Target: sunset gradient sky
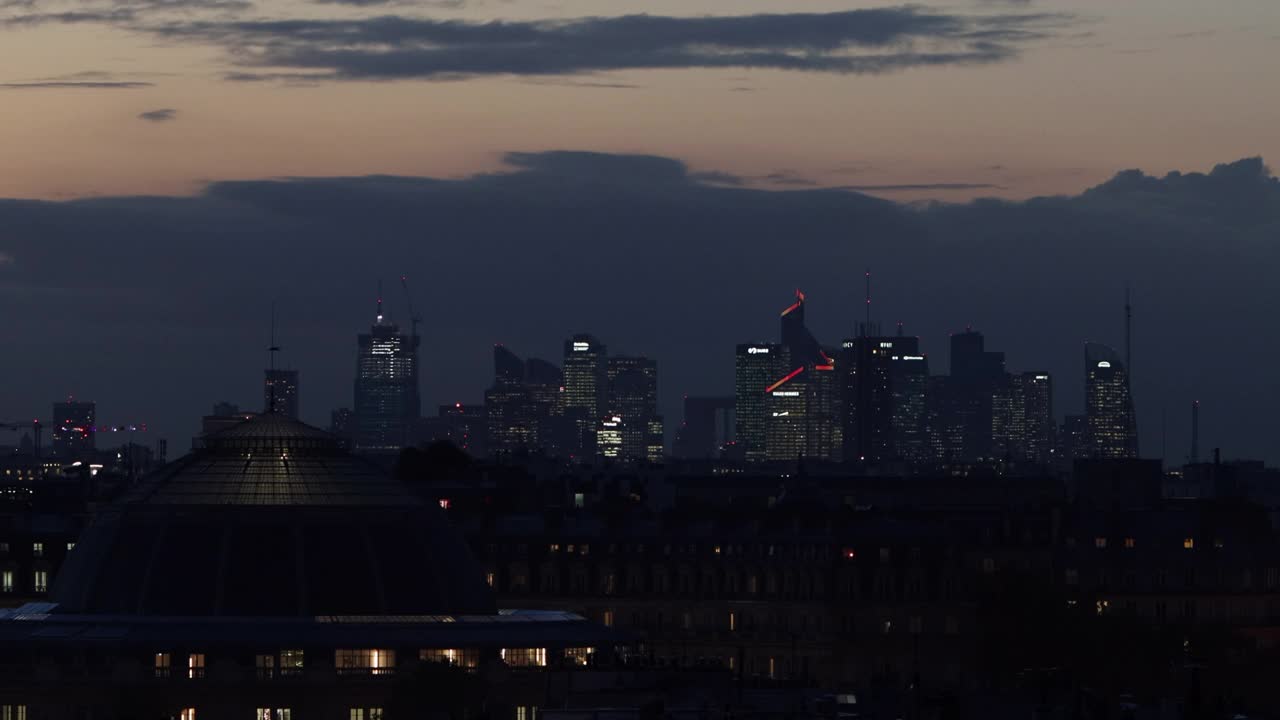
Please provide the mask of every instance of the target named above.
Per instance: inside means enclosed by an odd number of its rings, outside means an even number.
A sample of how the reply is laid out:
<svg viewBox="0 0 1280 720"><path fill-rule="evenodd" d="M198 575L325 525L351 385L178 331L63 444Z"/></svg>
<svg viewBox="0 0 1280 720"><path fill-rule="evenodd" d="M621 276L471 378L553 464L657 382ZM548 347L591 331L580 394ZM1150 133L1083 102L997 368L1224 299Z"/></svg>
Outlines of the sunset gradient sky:
<svg viewBox="0 0 1280 720"><path fill-rule="evenodd" d="M683 159L696 172L728 172L763 187L850 186L895 199L1013 197L1076 192L1131 166L1158 173L1248 156L1280 157L1280 97L1273 85L1280 40L1280 4L1272 0L1124 0L940 0L925 6L895 6L869 0L492 0L300 2L296 0L0 0L0 197L58 198L129 194L191 194L211 180L383 173L454 178L501 167L502 152L564 149L655 154ZM758 41L738 45L740 28L701 30L686 23L707 16L744 19L764 14L756 33L775 38L791 58L984 52L998 44L991 56L856 72L796 62L796 69L748 66L698 67L671 54L724 35L732 47L711 47L708 54L757 53ZM361 74L326 63L349 50L375 62L406 47L376 42L356 47L347 32L371 18L436 21L411 47L462 56L466 72L391 71ZM803 22L819 28L841 25L816 16L876 8L936 21L876 45L840 44L880 18L850 18L846 34L813 41ZM643 14L672 21L634 30L643 41L603 58L578 58L575 37L607 48L631 42L627 29L586 27L583 20ZM498 42L482 31L495 21L555 36ZM338 35L312 36L280 20L332 21ZM950 30L941 21L975 24ZM685 31L698 37L682 46Z"/></svg>

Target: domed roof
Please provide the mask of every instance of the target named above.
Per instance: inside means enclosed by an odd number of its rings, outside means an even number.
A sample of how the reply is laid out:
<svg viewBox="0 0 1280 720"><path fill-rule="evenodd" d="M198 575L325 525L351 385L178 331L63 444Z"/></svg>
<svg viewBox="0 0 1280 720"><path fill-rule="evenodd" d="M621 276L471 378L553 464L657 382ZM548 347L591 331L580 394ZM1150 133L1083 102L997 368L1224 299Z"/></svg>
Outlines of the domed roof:
<svg viewBox="0 0 1280 720"><path fill-rule="evenodd" d="M435 506L423 502L374 465L347 453L334 436L281 415L262 415L208 437L203 448L160 470L94 519L61 571L52 595L61 612L174 616L269 616L495 614L494 598L463 540Z"/></svg>

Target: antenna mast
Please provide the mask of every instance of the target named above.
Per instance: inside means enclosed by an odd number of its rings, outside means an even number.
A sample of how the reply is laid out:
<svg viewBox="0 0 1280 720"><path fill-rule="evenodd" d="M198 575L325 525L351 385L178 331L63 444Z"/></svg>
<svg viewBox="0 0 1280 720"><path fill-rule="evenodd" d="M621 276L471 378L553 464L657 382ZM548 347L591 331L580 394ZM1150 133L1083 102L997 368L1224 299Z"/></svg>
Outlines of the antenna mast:
<svg viewBox="0 0 1280 720"><path fill-rule="evenodd" d="M871 287L871 273L868 268L865 273L865 286L866 290L865 309L865 322L863 330L864 336L871 336L871 306L872 302Z"/></svg>
<svg viewBox="0 0 1280 720"><path fill-rule="evenodd" d="M1131 385L1133 370L1131 349L1132 331L1132 308L1130 302L1130 291L1126 285L1125 292L1125 355L1126 377L1127 382Z"/></svg>
<svg viewBox="0 0 1280 720"><path fill-rule="evenodd" d="M269 358L269 374L268 378L269 396L269 405L267 409L268 413L274 414L276 410L276 385L277 379L275 375L276 365L276 356L280 351L280 347L276 343L276 301L272 300L271 308L270 344L268 348Z"/></svg>

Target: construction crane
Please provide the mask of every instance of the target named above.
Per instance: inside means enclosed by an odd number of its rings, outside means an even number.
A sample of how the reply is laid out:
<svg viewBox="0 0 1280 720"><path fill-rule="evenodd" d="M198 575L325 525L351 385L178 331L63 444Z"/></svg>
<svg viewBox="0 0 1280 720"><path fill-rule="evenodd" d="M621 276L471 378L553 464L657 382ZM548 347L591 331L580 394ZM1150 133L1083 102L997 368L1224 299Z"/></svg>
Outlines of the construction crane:
<svg viewBox="0 0 1280 720"><path fill-rule="evenodd" d="M401 282L405 295L409 313L411 328L411 338L413 338L416 346L417 328L422 319L421 315L415 313L412 302L411 294L407 285L407 276L401 276Z"/></svg>
<svg viewBox="0 0 1280 720"><path fill-rule="evenodd" d="M34 439L35 457L39 458L41 447L41 437L43 426L38 420L33 419L31 422L0 422L0 429L15 431L20 431L26 429L31 429Z"/></svg>

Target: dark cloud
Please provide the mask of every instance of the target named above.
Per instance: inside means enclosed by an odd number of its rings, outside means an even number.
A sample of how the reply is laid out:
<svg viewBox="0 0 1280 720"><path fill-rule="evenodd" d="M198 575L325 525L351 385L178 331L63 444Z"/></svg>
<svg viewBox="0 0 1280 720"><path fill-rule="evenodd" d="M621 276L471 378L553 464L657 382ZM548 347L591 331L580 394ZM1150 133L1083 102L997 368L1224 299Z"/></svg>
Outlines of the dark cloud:
<svg viewBox="0 0 1280 720"><path fill-rule="evenodd" d="M54 89L137 89L155 86L153 83L136 81L35 81L33 82L0 83L0 89L13 90Z"/></svg>
<svg viewBox="0 0 1280 720"><path fill-rule="evenodd" d="M170 108L162 108L139 113L138 118L145 121L158 123L171 121L177 118L178 110Z"/></svg>
<svg viewBox="0 0 1280 720"><path fill-rule="evenodd" d="M227 48L234 62L248 69L235 72L232 79L362 79L385 80L416 78L444 80L481 75L558 75L641 69L692 68L765 68L828 73L873 74L926 66L994 63L1013 59L1027 43L1047 38L1075 22L1071 16L1051 13L968 15L901 7L834 12L703 17L622 16L539 21L497 21L481 23L389 16L353 19L316 19L171 22L147 25L145 29L174 41L207 43Z"/></svg>
<svg viewBox="0 0 1280 720"><path fill-rule="evenodd" d="M910 207L852 192L820 189L762 190L727 176L694 172L673 158L558 152L512 154L506 171L456 179L378 176L218 182L190 198L121 197L58 202L0 200L0 278L9 336L60 352L0 355L0 376L24 378L0 387L0 404L19 414L47 412L48 400L69 392L97 399L101 416L144 419L180 446L215 400L257 402L268 305L278 298L283 359L302 370L304 418L324 424L329 408L349 404L356 334L371 322L376 279L408 275L418 305L435 318L423 340L427 402L477 401L490 379L489 352L500 341L524 354L557 357L571 332L593 331L618 351L649 353L660 361L664 410L674 426L682 393L731 392L734 343L777 336L776 317L797 285L809 293L811 327L829 343L852 331L864 267L877 272L877 309L921 338L936 373L946 371L947 332L971 324L986 333L990 347L1006 351L1010 369L1054 372L1058 412L1078 412L1082 403L1082 341L1122 342L1122 288L1132 286L1135 299L1135 391L1146 450L1160 448L1160 415L1202 400L1203 442L1222 447L1227 457L1253 455L1279 462L1271 424L1280 384L1266 359L1280 355L1280 336L1272 331L1280 289L1273 276L1280 262L1280 185L1258 158L1160 178L1129 170L1079 196ZM1188 440L1169 422L1171 457ZM402 302L391 302L389 312L404 318Z"/></svg>

